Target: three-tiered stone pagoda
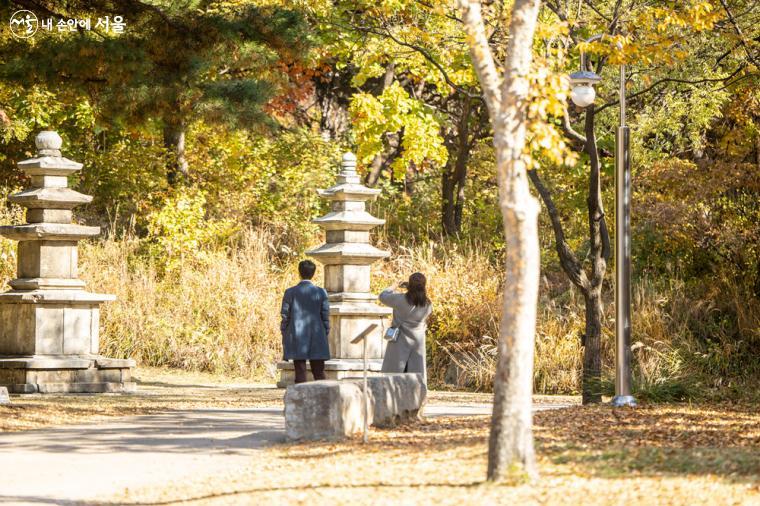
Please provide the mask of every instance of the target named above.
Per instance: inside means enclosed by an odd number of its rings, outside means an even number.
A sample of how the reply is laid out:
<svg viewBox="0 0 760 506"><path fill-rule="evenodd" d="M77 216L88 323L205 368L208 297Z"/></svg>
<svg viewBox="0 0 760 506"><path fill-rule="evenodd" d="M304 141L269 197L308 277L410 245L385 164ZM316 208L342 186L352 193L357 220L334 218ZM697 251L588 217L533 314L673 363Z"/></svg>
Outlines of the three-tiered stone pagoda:
<svg viewBox="0 0 760 506"><path fill-rule="evenodd" d="M363 185L356 171L356 156L347 152L343 157L336 185L326 190L319 190L319 195L331 202L332 210L326 215L312 220L325 231L326 243L306 253L324 265L324 286L328 293L330 302L330 327L329 344L332 359L326 362L324 369L328 380L359 376L363 370L363 343L351 344L352 340L374 323L378 326L367 337L369 371L380 372L384 350L383 330L389 325L386 321L392 309L376 304L377 296L370 292L370 267L372 263L389 256L389 252L381 250L370 244L370 231L386 222L371 215L366 209L366 202L374 200L382 190L369 188ZM278 386L283 387L294 382L293 363L280 361L281 376Z"/></svg>
<svg viewBox="0 0 760 506"><path fill-rule="evenodd" d="M92 198L68 188L68 177L81 169L83 165L61 156L62 138L54 131L43 131L36 136L37 157L18 163L18 167L31 179L31 187L9 197L10 201L26 208L26 224L0 227L0 235L18 241L17 258L17 278L9 282L12 289L0 295L0 384L13 393L118 392L134 390L135 385L131 380L131 370L135 364L133 360L105 358L99 355L99 307L103 302L115 300L115 296L87 292L83 281L78 278L78 240L98 236L101 228L72 224L72 208L91 202Z"/></svg>

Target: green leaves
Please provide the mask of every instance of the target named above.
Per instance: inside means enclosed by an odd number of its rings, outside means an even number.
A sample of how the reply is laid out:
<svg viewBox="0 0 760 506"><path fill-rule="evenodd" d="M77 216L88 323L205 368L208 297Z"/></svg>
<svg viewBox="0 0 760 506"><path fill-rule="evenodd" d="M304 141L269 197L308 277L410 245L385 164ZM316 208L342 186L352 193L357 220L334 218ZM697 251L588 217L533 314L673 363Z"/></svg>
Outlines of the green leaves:
<svg viewBox="0 0 760 506"><path fill-rule="evenodd" d="M354 132L358 148L357 155L361 163L368 163L384 149L383 136L387 133L399 133L403 138L401 155L391 164L395 172L402 175L410 163L420 168L428 164L444 165L449 156L440 134L441 122L432 109L421 101L412 98L401 86L398 82L394 82L376 97L368 93L361 92L354 95L349 109L354 127Z"/></svg>

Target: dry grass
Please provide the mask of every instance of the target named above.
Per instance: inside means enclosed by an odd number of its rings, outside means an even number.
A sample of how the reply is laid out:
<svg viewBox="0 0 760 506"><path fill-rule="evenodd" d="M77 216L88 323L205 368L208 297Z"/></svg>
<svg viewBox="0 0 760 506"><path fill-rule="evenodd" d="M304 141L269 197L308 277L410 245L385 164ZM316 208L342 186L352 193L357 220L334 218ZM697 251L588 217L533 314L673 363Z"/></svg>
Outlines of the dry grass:
<svg viewBox="0 0 760 506"><path fill-rule="evenodd" d="M374 277L373 290L379 290L395 281L405 279L411 272L420 271L426 274L434 310L429 323L428 342L430 360L429 379L436 385L441 386L452 363L458 365L459 374L453 374L459 387L484 391L492 390L496 352L494 339L498 337L503 281L502 271L489 259L488 252L475 246L464 248L452 243L441 245L432 242L413 248L397 248L390 260L381 265ZM547 297L542 299L537 328L535 366L535 391L544 394L575 394L580 391L581 346L578 331L583 320L576 303L559 304Z"/></svg>
<svg viewBox="0 0 760 506"><path fill-rule="evenodd" d="M541 478L533 484L521 482L493 485L484 483L488 421L486 417L435 419L421 424L374 432L368 446L360 442L303 444L269 448L246 469L225 477L200 477L192 483L170 484L162 490L132 490L114 499L121 504L308 504L323 503L360 505L369 504L499 504L602 505L625 504L690 505L747 505L760 504L760 416L752 405L689 406L674 404L640 408L634 411L613 411L608 407L579 407L537 413L536 432Z"/></svg>
<svg viewBox="0 0 760 506"><path fill-rule="evenodd" d="M136 239L107 240L97 244L88 244L83 251L83 277L87 279L89 289L117 295L117 301L103 306L101 352L110 356L135 358L140 364L152 366L169 366L189 370L241 375L258 379L271 379L276 374L275 365L280 355L279 322L279 305L284 288L295 282L293 269L282 272L271 258L272 237L263 231L250 231L242 236L241 246L230 251L206 252L202 260L188 261L167 272L140 252L140 244Z"/></svg>
<svg viewBox="0 0 760 506"><path fill-rule="evenodd" d="M259 381L272 381L276 376L275 364L280 357L279 314L280 296L286 287L296 282L295 263L299 257L280 243L281 239L261 228L246 231L228 248L203 251L172 268L142 241L133 237L81 243L81 272L90 290L116 294L118 301L102 306L101 350L105 355L136 358L139 364L236 375ZM743 296L739 287L716 283L699 294L677 279L654 281L646 278L638 281L634 290L633 333L635 366L634 377L640 396L655 400L681 400L702 396L711 391L737 398L754 391L760 367L756 351L760 342L760 301ZM372 290L376 292L418 270L427 274L435 310L428 330L429 376L432 385L443 388L447 375L457 380L459 387L488 392L492 386L501 299L502 268L494 264L489 250L470 245L427 243L410 247L394 246L390 259L373 266ZM544 394L576 394L580 391L581 343L584 319L583 302L577 291L569 288L563 274L549 275L542 283L537 326L534 391ZM613 355L613 304L607 299L603 324L604 387L611 391ZM15 244L0 237L0 272L7 280L15 270ZM19 221L18 209L0 210L1 222Z"/></svg>
<svg viewBox="0 0 760 506"><path fill-rule="evenodd" d="M296 281L293 261L283 266L277 255L276 238L262 230L250 230L243 234L240 246L229 251L205 251L202 258L182 263L180 268L168 270L145 255L137 239L108 240L82 245L82 274L91 290L117 294L117 301L105 305L102 310L102 352L110 356L135 358L141 365L166 366L225 374L235 374L262 381L272 381L276 375L275 364L280 355L279 316L280 297L285 288ZM452 349L460 360L467 360L469 354L486 348L493 336L497 336L501 294L501 276L484 251L474 248L462 250L430 244L412 249L399 248L389 261L376 265L372 289L377 291L417 270L427 273L435 311L430 323L429 339L431 380L436 386L442 386ZM539 393L574 393L578 391L579 347L573 333L577 322L546 308L542 314L537 345L536 386ZM492 361L478 357L477 363L468 364L464 386L489 392L492 382Z"/></svg>

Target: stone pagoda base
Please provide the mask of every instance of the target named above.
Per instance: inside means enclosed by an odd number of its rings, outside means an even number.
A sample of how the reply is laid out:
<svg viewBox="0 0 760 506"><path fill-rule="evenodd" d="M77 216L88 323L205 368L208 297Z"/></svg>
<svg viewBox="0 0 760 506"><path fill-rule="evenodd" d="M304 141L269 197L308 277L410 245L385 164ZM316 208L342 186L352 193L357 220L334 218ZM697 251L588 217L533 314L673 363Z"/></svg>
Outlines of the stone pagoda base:
<svg viewBox="0 0 760 506"><path fill-rule="evenodd" d="M115 299L113 295L92 293L81 290L11 290L0 295L0 385L8 388L10 393L83 393L128 392L135 391L135 384L131 380L131 368L135 367L135 361L107 358L99 355L99 307L101 303Z"/></svg>
<svg viewBox="0 0 760 506"><path fill-rule="evenodd" d="M26 224L0 226L0 235L17 242L17 277L9 282L11 290L0 294L0 387L6 387L11 393L94 393L135 391L135 384L131 380L131 370L135 365L134 361L102 357L99 352L99 319L101 303L116 300L114 295L86 292L84 282L78 276L78 240L99 236L100 228L72 223L74 207L92 202L92 197L68 188L68 177L81 170L82 164L62 157L62 139L55 131L42 131L35 138L37 156L17 163L29 180L30 187L8 197L9 201L26 208Z"/></svg>
<svg viewBox="0 0 760 506"><path fill-rule="evenodd" d="M134 359L114 359L98 356L81 357L57 356L6 357L0 356L0 386L6 387L10 393L24 394L33 393L111 393L134 392L137 385L131 381L131 369L135 367Z"/></svg>
<svg viewBox="0 0 760 506"><path fill-rule="evenodd" d="M325 375L327 380L338 380L348 378L359 378L363 376L363 359L333 359L325 362ZM290 385L294 384L295 375L294 370L294 365L292 361L282 361L277 364L277 368L280 372L280 379L277 383L277 388L285 388ZM368 359L368 371L370 376L378 376L382 375L381 370L383 359ZM310 364L307 361L307 381L312 381Z"/></svg>

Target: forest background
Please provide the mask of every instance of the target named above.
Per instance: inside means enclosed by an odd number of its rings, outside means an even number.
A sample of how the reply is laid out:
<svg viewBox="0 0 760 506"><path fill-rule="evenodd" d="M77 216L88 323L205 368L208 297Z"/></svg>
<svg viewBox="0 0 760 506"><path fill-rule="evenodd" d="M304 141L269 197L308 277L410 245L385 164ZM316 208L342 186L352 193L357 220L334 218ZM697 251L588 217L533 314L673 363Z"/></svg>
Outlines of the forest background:
<svg viewBox="0 0 760 506"><path fill-rule="evenodd" d="M489 124L456 9L448 4L415 0L50 1L9 1L0 8L4 21L23 8L43 19L123 18L124 29L40 30L31 38L14 37L5 21L0 27L0 222L23 222L23 212L4 200L27 183L15 164L34 155L34 136L42 129L56 129L64 139L64 156L85 164L70 185L96 199L74 213L78 221L103 227L104 237L81 247L82 276L90 290L118 295L102 309L102 351L111 356L136 358L140 364L219 372L272 381L281 352L278 325L280 295L297 277L294 266L323 237L309 220L328 211L315 189L332 186L343 151L356 151L365 183L384 190L370 211L387 222L372 238L393 255L372 269L375 292L419 269L427 275L435 308L427 337L431 383L487 391L492 387L504 252ZM540 219L542 270L535 373L535 392L573 394L592 387L590 398L612 392L614 336L612 262L604 250L613 201L614 130L617 120L617 64L629 64L627 84L633 177L633 348L635 388L640 399L675 400L756 395L760 360L760 2L749 0L580 0L545 0L534 48L529 138L533 180L545 204ZM579 68L579 47L588 51L595 70L602 75L595 106L582 111L570 103L568 74ZM493 48L501 47L509 10L501 2L484 3ZM15 277L15 243L0 238L0 269L4 283ZM596 356L602 363L596 382L584 382L584 371ZM599 297L579 280L598 281ZM589 45L582 41L599 32L605 36ZM588 339L597 322L599 339Z"/></svg>

